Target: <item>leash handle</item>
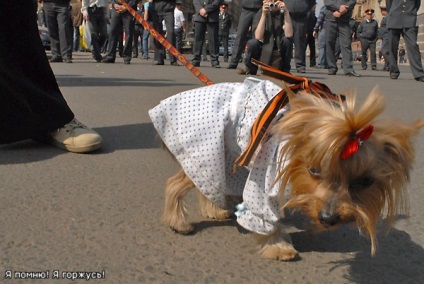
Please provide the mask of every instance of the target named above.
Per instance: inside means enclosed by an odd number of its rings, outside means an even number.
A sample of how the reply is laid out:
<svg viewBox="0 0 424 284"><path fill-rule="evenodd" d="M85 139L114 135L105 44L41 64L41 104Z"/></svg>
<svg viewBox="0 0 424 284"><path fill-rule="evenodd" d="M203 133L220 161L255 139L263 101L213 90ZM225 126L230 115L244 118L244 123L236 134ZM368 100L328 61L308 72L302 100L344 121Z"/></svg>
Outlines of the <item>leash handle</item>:
<svg viewBox="0 0 424 284"><path fill-rule="evenodd" d="M174 56L176 57L178 61L203 83L206 85L210 85L215 84L210 80L198 69L182 54L168 41L146 21L132 8L129 4L122 0L118 0L136 20L137 22L141 23L145 30L146 30Z"/></svg>

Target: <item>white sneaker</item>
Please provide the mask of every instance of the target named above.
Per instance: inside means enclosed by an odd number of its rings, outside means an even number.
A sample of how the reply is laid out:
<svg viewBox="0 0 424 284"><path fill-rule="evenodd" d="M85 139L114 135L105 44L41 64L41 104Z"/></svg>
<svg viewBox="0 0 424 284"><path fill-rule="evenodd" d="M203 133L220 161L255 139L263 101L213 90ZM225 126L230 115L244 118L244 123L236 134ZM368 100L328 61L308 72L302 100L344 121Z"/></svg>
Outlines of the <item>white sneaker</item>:
<svg viewBox="0 0 424 284"><path fill-rule="evenodd" d="M102 139L100 135L74 118L72 121L60 128L55 131L50 133L49 136L50 143L62 149L70 152L81 153L87 153L101 148L102 144Z"/></svg>

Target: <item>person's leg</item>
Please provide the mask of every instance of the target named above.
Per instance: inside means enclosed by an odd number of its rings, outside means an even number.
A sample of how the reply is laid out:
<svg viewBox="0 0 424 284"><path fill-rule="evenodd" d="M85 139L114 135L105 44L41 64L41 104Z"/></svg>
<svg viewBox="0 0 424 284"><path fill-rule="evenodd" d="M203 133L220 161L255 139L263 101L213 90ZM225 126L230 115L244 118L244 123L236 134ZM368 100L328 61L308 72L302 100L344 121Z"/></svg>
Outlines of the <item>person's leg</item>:
<svg viewBox="0 0 424 284"><path fill-rule="evenodd" d="M416 78L423 77L424 73L422 64L421 55L419 47L417 43L418 27L415 27L411 28L406 28L404 29L403 38L405 42L407 53L408 58L413 77Z"/></svg>
<svg viewBox="0 0 424 284"><path fill-rule="evenodd" d="M72 51L70 22L70 8L69 4L59 4L61 5L56 4L58 13L57 16L57 20L59 32L60 50L62 57L66 62L70 63L72 59Z"/></svg>
<svg viewBox="0 0 424 284"><path fill-rule="evenodd" d="M123 27L126 37L126 39L123 51L123 57L124 63L128 64L131 60L132 56L132 49L134 33L134 19L132 15L128 12L126 12L122 14L122 23Z"/></svg>
<svg viewBox="0 0 424 284"><path fill-rule="evenodd" d="M207 23L208 36L209 50L211 61L211 65L214 67L219 67L219 41L218 39L219 25L216 21L216 23L209 23L211 22Z"/></svg>
<svg viewBox="0 0 424 284"><path fill-rule="evenodd" d="M165 20L166 32L166 39L173 45L171 46L175 46L175 39L176 41L174 30L174 12L168 12L163 15L164 22ZM176 59L173 55L169 53L169 57L171 65L172 64L176 64Z"/></svg>
<svg viewBox="0 0 424 284"><path fill-rule="evenodd" d="M288 38L284 37L281 42L280 49L282 62L281 65L281 70L285 72L290 73L290 71L291 67L290 62L292 58L292 44L290 40Z"/></svg>
<svg viewBox="0 0 424 284"><path fill-rule="evenodd" d="M336 73L338 69L336 63L336 53L335 49L336 45L336 40L338 36L338 34L337 23L329 21L326 21L324 25L325 25L325 30L326 30L325 34L326 48L326 58L328 66L329 72L329 74L336 74Z"/></svg>
<svg viewBox="0 0 424 284"><path fill-rule="evenodd" d="M99 21L99 13L91 8L88 8L88 15L89 19L87 22L90 31L92 48L92 55L94 59L98 62L102 61L102 57L100 51L101 46L100 43Z"/></svg>
<svg viewBox="0 0 424 284"><path fill-rule="evenodd" d="M114 63L116 59L116 52L118 44L119 38L119 34L122 30L122 22L121 15L117 13L113 8L112 10L112 14L110 26L109 37L109 42L107 48L107 52L106 57L103 61L103 62L108 63Z"/></svg>
<svg viewBox="0 0 424 284"><path fill-rule="evenodd" d="M401 32L401 30L397 29L389 29L389 54L390 74L390 78L395 79L397 79L400 73L398 66L397 60L398 58L398 50Z"/></svg>
<svg viewBox="0 0 424 284"><path fill-rule="evenodd" d="M296 19L292 19L294 32L293 37L294 48L295 58L296 70L299 72L304 73L306 68L306 35L307 21L307 17L301 17Z"/></svg>
<svg viewBox="0 0 424 284"><path fill-rule="evenodd" d="M149 38L150 34L149 31L145 30L144 29L143 36L143 59L149 59Z"/></svg>
<svg viewBox="0 0 424 284"><path fill-rule="evenodd" d="M58 143L62 143L61 148L72 146L69 150L85 152L101 148L101 137L92 130L85 128L72 128L68 133L62 128L74 120L74 114L67 104L57 84L55 76L50 66L39 36L34 15L32 1L6 1L0 10L0 90L0 101L0 128L2 132L0 136L0 144L9 143L25 139L40 138L47 135ZM10 26L14 27L16 32L19 36L10 36ZM18 53L19 57L10 57L12 51ZM58 134L62 135L61 139L57 139ZM68 144L73 140L72 145Z"/></svg>
<svg viewBox="0 0 424 284"><path fill-rule="evenodd" d="M241 58L246 42L246 37L252 24L253 19L256 13L256 12L244 9L242 9L240 16L238 25L237 30L237 34L234 43L231 59L229 65L228 69L236 69L239 62Z"/></svg>
<svg viewBox="0 0 424 284"><path fill-rule="evenodd" d="M352 36L351 27L350 29L349 23L339 23L339 32L340 46L342 57L343 66L344 72L345 74L352 73L353 71L353 58L351 46L352 39L351 41Z"/></svg>
<svg viewBox="0 0 424 284"><path fill-rule="evenodd" d="M377 64L376 47L376 41L372 41L369 43L370 57L372 70L376 70L377 68Z"/></svg>
<svg viewBox="0 0 424 284"><path fill-rule="evenodd" d="M367 68L367 63L368 59L367 52L369 48L369 41L365 39L361 39L361 65L363 70L366 70Z"/></svg>
<svg viewBox="0 0 424 284"><path fill-rule="evenodd" d="M197 66L199 66L201 61L202 51L205 39L206 27L206 23L200 22L195 22L194 27L194 37L193 56L192 63Z"/></svg>
<svg viewBox="0 0 424 284"><path fill-rule="evenodd" d="M60 49L59 30L57 18L56 4L51 2L48 2L44 3L44 8L46 20L46 22L49 33L51 45L51 54L52 56L51 61L56 62L62 61L62 55Z"/></svg>
<svg viewBox="0 0 424 284"><path fill-rule="evenodd" d="M258 66L252 63L250 59L254 59L259 60L259 59L261 55L262 47L262 43L259 41L255 39L250 39L247 43L247 49L245 55L245 60L246 70L241 70L243 75L244 74L249 75L249 74L253 75L257 75Z"/></svg>

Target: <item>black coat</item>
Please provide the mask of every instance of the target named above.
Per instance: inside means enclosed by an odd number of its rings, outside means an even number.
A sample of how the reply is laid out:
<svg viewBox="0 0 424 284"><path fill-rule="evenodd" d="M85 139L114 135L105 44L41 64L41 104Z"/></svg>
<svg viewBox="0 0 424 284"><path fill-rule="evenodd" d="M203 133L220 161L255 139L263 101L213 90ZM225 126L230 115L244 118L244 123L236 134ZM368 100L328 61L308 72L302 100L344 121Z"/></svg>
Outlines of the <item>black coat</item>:
<svg viewBox="0 0 424 284"><path fill-rule="evenodd" d="M219 36L228 36L232 23L232 18L230 14L226 13L224 18L223 15L219 15Z"/></svg>
<svg viewBox="0 0 424 284"><path fill-rule="evenodd" d="M417 13L419 8L421 4L421 0L406 0L400 1L386 0L386 4L388 11L387 21L387 25L388 29L396 29L416 27L417 25Z"/></svg>
<svg viewBox="0 0 424 284"><path fill-rule="evenodd" d="M193 0L193 4L195 8L196 16L195 14L194 21L197 22L205 22L218 23L219 21L219 8L220 6L223 2L223 0ZM202 7L203 8L205 9L208 15L208 17L204 17L200 16L199 11Z"/></svg>

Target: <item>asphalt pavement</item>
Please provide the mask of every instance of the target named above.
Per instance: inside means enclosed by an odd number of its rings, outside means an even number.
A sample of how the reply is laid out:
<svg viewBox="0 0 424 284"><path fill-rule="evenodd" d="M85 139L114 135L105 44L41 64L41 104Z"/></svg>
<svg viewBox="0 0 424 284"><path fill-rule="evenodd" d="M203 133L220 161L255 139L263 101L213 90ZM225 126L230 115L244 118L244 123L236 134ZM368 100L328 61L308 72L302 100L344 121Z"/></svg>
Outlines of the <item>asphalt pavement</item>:
<svg viewBox="0 0 424 284"><path fill-rule="evenodd" d="M370 257L370 242L354 228L346 226L337 231L314 236L302 230L301 218L296 217L288 221L293 241L301 256L301 260L288 263L261 259L257 256L253 239L232 220L217 222L202 219L196 210L192 211L191 220L195 223L196 233L190 236L179 236L160 222L164 198L163 192L166 179L177 171L178 166L162 148L147 112L163 99L182 91L203 86L201 82L182 66L171 66L168 59L164 66L154 66L152 62L135 58L127 66L119 56L114 64L96 63L89 53L74 53L74 64L52 63L52 67L64 96L79 120L98 131L104 139L104 149L92 154L75 154L32 141L25 141L0 147L0 283L28 283L31 278L40 278L33 283L69 283L89 278L101 283L424 283L424 175L424 130L416 138L416 161L408 188L410 195L410 217L400 216L394 228L386 235L383 228L379 235L376 257ZM334 92L341 93L356 91L361 101L376 85L387 99L387 114L409 121L424 117L424 84L413 79L408 65L401 65L401 76L396 80L389 79L389 74L383 71L361 70L359 63L355 63L355 71L363 76L358 78L344 76L342 70L335 76L327 76L327 70L308 68L305 76L328 85ZM221 61L222 69L212 68L209 62L201 62L200 70L213 82L240 82L246 77L226 68L228 64ZM190 194L187 202L194 204L195 196Z"/></svg>

